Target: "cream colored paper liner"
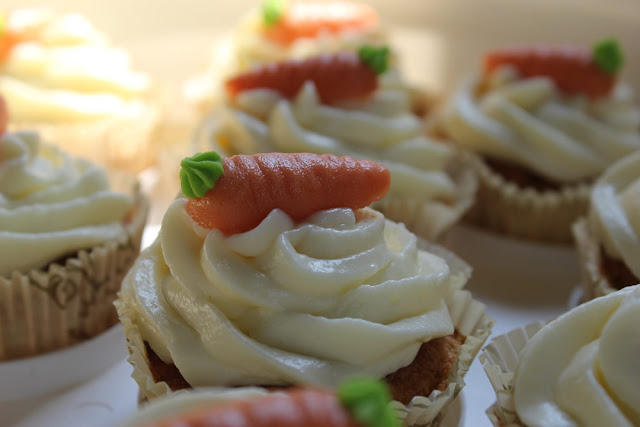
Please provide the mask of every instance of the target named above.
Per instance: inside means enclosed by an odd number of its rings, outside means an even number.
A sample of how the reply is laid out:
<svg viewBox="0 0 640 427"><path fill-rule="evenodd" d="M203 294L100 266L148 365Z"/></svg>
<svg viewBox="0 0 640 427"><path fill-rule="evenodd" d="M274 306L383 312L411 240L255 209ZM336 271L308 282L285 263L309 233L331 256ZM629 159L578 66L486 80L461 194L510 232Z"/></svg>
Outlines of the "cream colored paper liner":
<svg viewBox="0 0 640 427"><path fill-rule="evenodd" d="M445 410L463 388L465 383L463 379L473 360L490 334L494 321L485 314L485 305L472 299L469 292L461 289L468 280L472 269L466 263L444 248L420 240L420 249L426 249L446 259L451 267L453 277L451 293L446 300L452 320L456 329L467 337L459 352L456 364L450 375L450 384L445 391L434 390L428 397L417 396L406 406L397 401L391 402L405 426L438 426L442 420ZM137 326L134 322L135 312L123 300L118 299L115 303L122 323L129 353L128 360L133 367L132 376L140 387L139 402L174 393L165 382L155 382L151 373L143 339Z"/></svg>
<svg viewBox="0 0 640 427"><path fill-rule="evenodd" d="M118 317L112 305L120 288L122 280L139 253L142 234L149 207L148 201L136 190L136 201L131 219L125 226L126 234L117 241L112 241L90 249L79 251L77 255L66 260L64 264L50 264L46 270L32 270L26 273L14 272L8 277L0 277L0 361L33 356L72 345L97 335L117 323Z"/></svg>
<svg viewBox="0 0 640 427"><path fill-rule="evenodd" d="M617 291L609 283L606 277L601 274L600 269L601 260L600 257L600 247L598 241L591 231L586 218L580 218L573 226L573 232L581 270L581 279L582 296L581 300L584 302Z"/></svg>
<svg viewBox="0 0 640 427"><path fill-rule="evenodd" d="M539 192L531 188L522 189L491 170L479 156L468 153L466 158L469 166L477 173L479 184L475 203L466 218L472 223L508 235L537 241L553 243L572 243L571 225L581 216L587 213L591 185L583 184L563 187L560 191Z"/></svg>
<svg viewBox="0 0 640 427"><path fill-rule="evenodd" d="M512 385L514 374L518 364L520 354L526 344L545 324L539 322L516 329L506 334L495 337L483 350L479 358L497 396L497 402L487 409L486 413L495 426L524 426L517 416L513 401L513 389Z"/></svg>
<svg viewBox="0 0 640 427"><path fill-rule="evenodd" d="M474 203L478 186L478 181L475 174L462 159L460 154L456 154L447 168L447 173L453 180L456 186L456 199L448 203L440 200L389 194L380 201L373 204L373 208L380 211L390 220L404 223L411 232L430 241L442 241L447 231L464 216Z"/></svg>
<svg viewBox="0 0 640 427"><path fill-rule="evenodd" d="M116 117L74 122L47 123L43 122L15 122L10 125L10 131L23 130L34 130L40 133L43 139L76 156L85 158L105 167L125 170L136 173L155 163L157 149L156 138L156 133L160 120L160 112L158 108L148 106L139 114L129 117Z"/></svg>

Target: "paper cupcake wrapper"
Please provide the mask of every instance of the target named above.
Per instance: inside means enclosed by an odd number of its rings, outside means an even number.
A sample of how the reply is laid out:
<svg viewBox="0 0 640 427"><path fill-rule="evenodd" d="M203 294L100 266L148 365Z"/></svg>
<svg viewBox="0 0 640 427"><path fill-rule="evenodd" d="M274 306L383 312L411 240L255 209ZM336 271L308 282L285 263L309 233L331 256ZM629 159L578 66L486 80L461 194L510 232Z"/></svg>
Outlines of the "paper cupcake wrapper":
<svg viewBox="0 0 640 427"><path fill-rule="evenodd" d="M472 299L468 291L460 289L469 278L470 268L466 263L445 249L421 240L420 246L446 258L452 269L451 293L446 300L452 320L456 329L467 337L459 352L457 362L451 373L448 389L442 391L436 390L427 397L417 396L406 406L399 402L392 403L406 426L414 426L418 425L435 426L439 425L447 407L464 387L464 377L475 357L488 337L494 322L485 313L485 305ZM122 323L129 353L128 360L133 367L132 376L139 386L140 390L139 401L152 400L158 397L173 393L167 383L154 381L150 368L144 341L134 320L137 313L119 298L115 303Z"/></svg>
<svg viewBox="0 0 640 427"><path fill-rule="evenodd" d="M479 357L485 371L496 394L497 399L496 403L487 409L486 413L495 426L524 426L517 416L513 400L513 377L518 364L520 354L530 339L543 327L544 323L539 322L516 329L506 334L495 337L484 349Z"/></svg>
<svg viewBox="0 0 640 427"><path fill-rule="evenodd" d="M38 131L45 140L76 156L83 157L106 167L126 170L136 173L144 169L154 163L157 150L154 137L160 120L160 111L156 108L150 106L139 114L132 117L116 117L100 119L91 121L52 123L27 121L23 122L15 122L10 125L11 131L22 130L31 130Z"/></svg>
<svg viewBox="0 0 640 427"><path fill-rule="evenodd" d="M447 231L465 215L474 203L478 186L478 181L474 171L467 167L459 153L453 159L447 169L448 174L453 179L456 186L456 198L451 204L439 200L393 194L389 194L380 201L373 204L373 208L383 213L387 219L404 223L411 232L430 241L442 241Z"/></svg>
<svg viewBox="0 0 640 427"><path fill-rule="evenodd" d="M87 250L81 250L73 257L66 260L64 264L51 264L45 269L34 270L24 273L16 271L7 277L0 277L0 361L33 356L70 346L95 336L117 323L118 317L112 305L120 288L121 281L139 253L142 234L149 207L147 200L137 191L135 209L125 228L126 232L119 241L111 241Z"/></svg>
<svg viewBox="0 0 640 427"><path fill-rule="evenodd" d="M587 213L591 185L579 184L565 187L558 191L539 192L531 188L523 189L505 179L500 175L492 171L479 156L467 152L466 159L469 166L478 174L479 186L475 203L466 217L469 222L504 234L536 241L555 243L572 243L571 225L581 216Z"/></svg>
<svg viewBox="0 0 640 427"><path fill-rule="evenodd" d="M581 283L582 295L581 299L583 302L617 291L609 283L606 277L601 274L600 269L601 260L599 242L591 231L586 218L580 218L573 226L573 232L581 270Z"/></svg>

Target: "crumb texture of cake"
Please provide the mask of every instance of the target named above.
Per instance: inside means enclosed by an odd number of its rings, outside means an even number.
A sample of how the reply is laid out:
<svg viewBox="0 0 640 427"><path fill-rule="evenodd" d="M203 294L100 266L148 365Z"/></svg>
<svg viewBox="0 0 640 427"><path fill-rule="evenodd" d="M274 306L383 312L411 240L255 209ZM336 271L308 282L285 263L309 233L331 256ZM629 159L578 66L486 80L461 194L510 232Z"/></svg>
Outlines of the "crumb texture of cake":
<svg viewBox="0 0 640 427"><path fill-rule="evenodd" d="M123 49L114 47L83 15L59 13L45 8L33 9L20 9L7 13L4 22L5 37L14 36L15 42L0 61L0 92L6 97L12 119L17 124L26 122L39 123L81 122L114 117L135 117L148 108L144 99L150 89L150 80L148 76L131 70L129 56Z"/></svg>
<svg viewBox="0 0 640 427"><path fill-rule="evenodd" d="M127 240L127 233L124 220L134 207L134 198L130 195L111 191L106 172L101 168L83 159L75 158L44 142L36 132L21 131L13 133L5 133L0 142L0 254L0 275L7 277L14 271L25 273L32 269L40 269L57 260L83 249L88 249L109 241Z"/></svg>
<svg viewBox="0 0 640 427"><path fill-rule="evenodd" d="M475 75L466 80L447 105L442 116L442 124L450 138L462 146L482 155L521 166L548 180L561 184L570 184L592 180L602 173L610 164L640 148L640 109L635 101L633 89L622 81L607 96L592 98L578 94L568 95L558 90L552 79L542 76L521 78L515 70L508 66L501 66L486 76Z"/></svg>
<svg viewBox="0 0 640 427"><path fill-rule="evenodd" d="M218 230L206 230L197 225L185 211L186 199L178 198L164 216L160 237L141 257L125 281L120 299L135 312L134 320L143 338L163 362L174 364L191 386L281 385L308 383L332 386L347 376L368 374L379 378L411 363L423 342L453 333L454 328L444 300L460 277L452 275L446 261L438 256L418 249L415 237L401 225L385 220L381 214L371 210L333 209L319 212L297 224L279 209L273 210L261 224L247 232L226 237Z"/></svg>

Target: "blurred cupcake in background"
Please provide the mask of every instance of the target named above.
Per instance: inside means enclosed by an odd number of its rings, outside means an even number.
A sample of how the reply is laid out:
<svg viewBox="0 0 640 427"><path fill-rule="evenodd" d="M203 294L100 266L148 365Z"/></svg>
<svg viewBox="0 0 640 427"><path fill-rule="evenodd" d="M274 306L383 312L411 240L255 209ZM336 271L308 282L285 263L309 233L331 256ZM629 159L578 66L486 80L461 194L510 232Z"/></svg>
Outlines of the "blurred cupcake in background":
<svg viewBox="0 0 640 427"><path fill-rule="evenodd" d="M159 119L158 107L154 103L150 76L132 70L127 52L115 46L82 15L61 13L48 9L20 9L4 13L0 44L0 90L6 98L12 119L10 129L35 129L47 140L52 141L70 152L107 166L137 172L152 164L155 156L150 144Z"/></svg>
<svg viewBox="0 0 640 427"><path fill-rule="evenodd" d="M577 222L573 228L582 268L583 301L611 293L622 288L640 283L640 151L639 151L620 160L610 167L594 184L590 197L590 209L588 215Z"/></svg>
<svg viewBox="0 0 640 427"><path fill-rule="evenodd" d="M224 107L210 115L203 125L199 142L203 150L216 149L228 155L268 152L296 152L329 153L361 159L371 159L383 164L391 171L391 188L386 197L373 205L390 219L405 223L411 231L430 240L438 240L472 205L477 182L473 172L461 163L457 149L428 137L422 118L414 113L410 94L397 70L388 68L389 50L385 47L362 46L358 51L323 54L302 60L291 60L274 63L231 77L225 84L227 99Z"/></svg>
<svg viewBox="0 0 640 427"><path fill-rule="evenodd" d="M492 51L485 56L483 70L467 79L449 101L440 118L437 127L440 134L474 154L469 161L479 176L478 200L468 216L470 221L482 227L511 236L535 241L567 244L572 241L571 224L581 215L586 214L591 184L609 165L640 148L640 111L631 87L617 78L624 62L617 42L609 39L597 43L592 51L581 47L565 46L516 47Z"/></svg>
<svg viewBox="0 0 640 427"><path fill-rule="evenodd" d="M106 171L82 158L76 158L43 141L38 133L31 131L3 132L0 138L0 269L0 361L29 357L66 347L94 337L117 323L118 319L113 303L124 276L137 257L149 203L140 195L134 180L121 177L110 185ZM6 105L0 102L0 119L6 118Z"/></svg>

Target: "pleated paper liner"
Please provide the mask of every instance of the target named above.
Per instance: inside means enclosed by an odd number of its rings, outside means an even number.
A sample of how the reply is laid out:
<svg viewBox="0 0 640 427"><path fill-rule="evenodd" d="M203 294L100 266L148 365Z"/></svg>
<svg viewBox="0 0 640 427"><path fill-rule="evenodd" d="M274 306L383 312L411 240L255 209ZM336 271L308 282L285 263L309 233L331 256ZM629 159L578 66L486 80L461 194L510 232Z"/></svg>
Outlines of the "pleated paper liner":
<svg viewBox="0 0 640 427"><path fill-rule="evenodd" d="M488 337L494 321L486 315L484 305L472 299L469 292L461 289L469 278L470 267L454 255L444 249L421 241L421 249L427 248L432 252L446 258L452 270L451 291L446 301L452 320L457 331L467 336L459 351L456 363L450 374L448 387L443 391L435 390L428 396L415 396L407 406L395 400L392 404L407 427L419 425L438 426L442 420L447 407L464 387L464 377L475 357ZM167 383L154 381L150 368L144 341L135 322L135 313L124 300L120 299L115 303L123 325L129 353L129 361L133 367L132 376L140 387L140 400L151 399L173 393Z"/></svg>
<svg viewBox="0 0 640 427"><path fill-rule="evenodd" d="M469 166L476 172L479 181L476 202L466 217L469 222L510 236L541 242L568 244L572 243L571 225L587 211L591 186L587 184L566 185L557 191L538 192L532 188L523 189L494 172L479 156L468 153L466 159Z"/></svg>
<svg viewBox="0 0 640 427"><path fill-rule="evenodd" d="M524 426L517 416L513 400L513 381L514 373L518 365L519 356L526 344L544 325L543 323L535 323L514 330L506 334L495 337L483 350L479 358L494 390L497 398L497 402L486 410L487 415L495 426Z"/></svg>
<svg viewBox="0 0 640 427"><path fill-rule="evenodd" d="M89 249L79 251L72 257L66 259L63 264L53 263L43 269L33 270L23 273L15 271L7 277L0 277L0 360L8 360L33 356L70 346L96 336L117 323L118 319L113 303L120 288L122 280L139 253L142 234L149 208L149 204L136 187L134 208L124 227L121 238Z"/></svg>

